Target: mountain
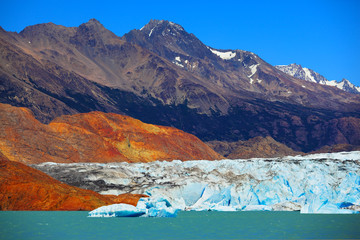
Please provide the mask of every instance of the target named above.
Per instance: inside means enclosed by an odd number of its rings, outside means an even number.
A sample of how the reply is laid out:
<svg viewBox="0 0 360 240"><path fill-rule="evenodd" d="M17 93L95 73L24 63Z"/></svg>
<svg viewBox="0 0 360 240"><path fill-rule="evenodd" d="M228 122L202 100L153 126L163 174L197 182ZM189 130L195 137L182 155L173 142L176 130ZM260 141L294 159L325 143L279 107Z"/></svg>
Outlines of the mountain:
<svg viewBox="0 0 360 240"><path fill-rule="evenodd" d="M292 156L301 154L301 152L297 152L291 149L285 145L277 142L269 136L267 137L258 137L252 138L246 141L229 142L221 141L212 141L205 143L217 152L225 157L229 159L241 159L258 158L262 158L271 157L269 158L277 157Z"/></svg>
<svg viewBox="0 0 360 240"><path fill-rule="evenodd" d="M264 137L268 136L298 151L311 151L326 145L345 143L350 144L358 144L355 135L360 114L360 95L350 94L335 88L306 81L290 76L272 66L253 53L241 50L219 50L206 45L179 25L168 21L152 20L140 30L133 30L120 38L107 29L94 18L78 27L66 27L49 23L29 26L19 33L13 33L0 29L0 102L31 109L41 122L48 123L58 116L95 111L111 112L130 116L147 123L174 127L195 135L204 141L220 140L232 142L260 136ZM340 121L345 124L341 125L334 124Z"/></svg>
<svg viewBox="0 0 360 240"><path fill-rule="evenodd" d="M85 210L89 211L104 205L119 203L126 203L135 205L140 197L143 197L147 195L125 194L119 196L101 195L95 192L71 186L54 179L42 172L18 162L9 161L0 151L0 210L7 211L12 210L25 210L48 211L61 210L72 211Z"/></svg>
<svg viewBox="0 0 360 240"><path fill-rule="evenodd" d="M189 34L179 25L172 22L161 20L152 20L139 30L133 30L123 36L122 39L145 48L165 58L174 64L180 69L190 73L200 79L204 80L202 85L209 89L217 88L216 93L221 95L222 99L226 101L216 104L221 113L227 113L229 108L248 99L260 99L272 102L278 101L315 107L328 108L329 103L335 107L337 100L334 99L334 92L328 88L320 88L315 85L304 85L303 81L296 80L280 72L275 68L264 61L260 57L253 53L241 50L218 50L204 44L193 34ZM328 97L328 101L324 101L318 97L318 94ZM212 110L217 110L214 106Z"/></svg>
<svg viewBox="0 0 360 240"><path fill-rule="evenodd" d="M338 88L347 92L358 94L360 94L360 87L358 87L353 84L348 80L346 79L341 80L343 81L338 82L335 80L330 81L318 73L308 68L305 68L295 63L294 64L284 65L280 65L274 66L278 69L294 77L311 82L313 82L318 83L323 85L334 86Z"/></svg>
<svg viewBox="0 0 360 240"><path fill-rule="evenodd" d="M31 111L25 108L19 108L4 104L0 104L0 118L1 122L0 129L0 151L11 160L29 164L45 162L61 162L65 163L78 162L116 162L120 161L133 162L146 162L158 160L167 160L219 159L223 158L196 137L175 128L151 125L129 117L111 113L93 112L81 114L60 116L46 126L35 119Z"/></svg>

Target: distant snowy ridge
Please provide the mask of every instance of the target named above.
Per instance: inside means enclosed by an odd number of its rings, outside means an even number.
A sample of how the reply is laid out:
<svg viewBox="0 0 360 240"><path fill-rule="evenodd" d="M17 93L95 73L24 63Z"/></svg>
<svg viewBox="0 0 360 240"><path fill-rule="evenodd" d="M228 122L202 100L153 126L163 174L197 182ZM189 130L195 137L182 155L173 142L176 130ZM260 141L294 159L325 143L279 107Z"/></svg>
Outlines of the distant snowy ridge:
<svg viewBox="0 0 360 240"><path fill-rule="evenodd" d="M169 203L167 207L180 210L248 211L253 210L300 211L304 213L354 213L354 209L360 210L360 151L357 152L349 152L266 159L232 160L209 161L203 160L182 162L177 160L171 162L161 161L146 163L113 163L105 164L87 163L65 164L44 163L37 166L48 169L51 176L51 168L55 172L68 173L72 171L78 173L77 180L88 181L90 186L99 181L103 181L102 185L110 187L100 193L107 194L118 194L127 192L147 194L151 196L150 201L165 200ZM346 209L352 206L352 210Z"/></svg>
<svg viewBox="0 0 360 240"><path fill-rule="evenodd" d="M330 86L334 86L340 89L351 93L355 93L360 94L360 87L358 87L353 84L348 80L344 79L340 82L335 81L337 80L332 80L330 81L318 73L308 68L305 68L300 65L293 63L294 64L284 65L280 65L274 66L278 69L294 77L304 80Z"/></svg>

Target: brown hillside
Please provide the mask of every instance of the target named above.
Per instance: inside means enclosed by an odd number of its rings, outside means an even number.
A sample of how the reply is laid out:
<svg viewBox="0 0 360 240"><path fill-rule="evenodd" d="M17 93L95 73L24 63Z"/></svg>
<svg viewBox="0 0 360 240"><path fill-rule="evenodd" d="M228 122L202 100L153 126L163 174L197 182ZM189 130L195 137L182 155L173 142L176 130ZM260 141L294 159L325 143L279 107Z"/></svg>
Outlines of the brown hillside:
<svg viewBox="0 0 360 240"><path fill-rule="evenodd" d="M340 144L335 144L337 145L328 146L324 146L321 148L317 150L311 152L311 154L318 153L324 153L341 152L359 151L360 151L360 145L341 144Z"/></svg>
<svg viewBox="0 0 360 240"><path fill-rule="evenodd" d="M293 150L285 145L276 141L269 136L266 137L255 137L247 141L229 142L219 141L215 141L207 142L208 145L213 148L213 149L227 158L232 159L242 159L255 158L274 157L278 157L292 155L297 155L302 153Z"/></svg>
<svg viewBox="0 0 360 240"><path fill-rule="evenodd" d="M127 194L116 196L111 196L101 195L90 190L86 190L68 185L54 179L42 172L27 166L21 163L10 161L0 153L0 210L66 210L70 211L81 210L92 210L101 206L117 203L126 203L136 205L139 197L146 197L146 195L137 195Z"/></svg>
<svg viewBox="0 0 360 240"><path fill-rule="evenodd" d="M170 160L177 159L181 160L202 159L214 160L222 157L196 137L174 128L146 124L130 117L110 113L94 112L59 117L47 125L43 124L36 120L29 109L15 107L5 104L0 104L0 151L11 160L28 164L47 162L61 162L65 163L76 162L117 162L121 161L134 162L148 162L158 160Z"/></svg>

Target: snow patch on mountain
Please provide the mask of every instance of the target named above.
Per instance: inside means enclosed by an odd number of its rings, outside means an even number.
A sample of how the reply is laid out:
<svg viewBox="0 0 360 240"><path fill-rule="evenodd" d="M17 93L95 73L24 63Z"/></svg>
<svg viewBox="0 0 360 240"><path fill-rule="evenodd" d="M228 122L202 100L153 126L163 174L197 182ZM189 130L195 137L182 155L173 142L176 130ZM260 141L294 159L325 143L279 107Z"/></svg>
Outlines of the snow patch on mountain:
<svg viewBox="0 0 360 240"><path fill-rule="evenodd" d="M155 27L153 28L152 28L149 34L149 36L150 38Z"/></svg>
<svg viewBox="0 0 360 240"><path fill-rule="evenodd" d="M208 47L209 50L214 54L220 57L221 59L225 60L229 60L235 57L236 56L236 52L230 51L224 52L218 51Z"/></svg>
<svg viewBox="0 0 360 240"><path fill-rule="evenodd" d="M181 62L181 60L180 56L179 56L175 57L175 58L173 62L175 64L180 67L184 68L184 66ZM186 61L185 62L186 64Z"/></svg>
<svg viewBox="0 0 360 240"><path fill-rule="evenodd" d="M259 65L260 64L256 64L252 65L249 67L251 71L251 75L248 77L251 77L256 73L257 69L257 68Z"/></svg>
<svg viewBox="0 0 360 240"><path fill-rule="evenodd" d="M303 68L303 69L305 73L305 77L307 81L316 82L317 82L316 80L312 75L309 69L307 68Z"/></svg>
<svg viewBox="0 0 360 240"><path fill-rule="evenodd" d="M252 77L253 77L257 70L257 68L259 65L260 64L256 64L249 66L249 67L251 71L251 73L248 77L250 78L250 84L253 84L254 81Z"/></svg>

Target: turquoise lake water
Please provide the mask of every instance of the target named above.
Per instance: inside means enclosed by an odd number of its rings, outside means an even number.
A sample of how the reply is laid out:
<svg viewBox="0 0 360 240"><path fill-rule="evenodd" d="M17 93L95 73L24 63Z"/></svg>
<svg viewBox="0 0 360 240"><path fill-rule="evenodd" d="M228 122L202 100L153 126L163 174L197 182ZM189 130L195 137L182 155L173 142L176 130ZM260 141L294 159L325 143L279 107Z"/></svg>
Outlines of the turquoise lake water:
<svg viewBox="0 0 360 240"><path fill-rule="evenodd" d="M323 215L307 214L301 214L297 212L180 212L176 218L87 218L88 212L56 212L6 211L0 213L0 239L117 239L239 239L243 238L250 239L285 239L294 238L333 239L360 238L360 214L350 215L339 215L327 214Z"/></svg>

